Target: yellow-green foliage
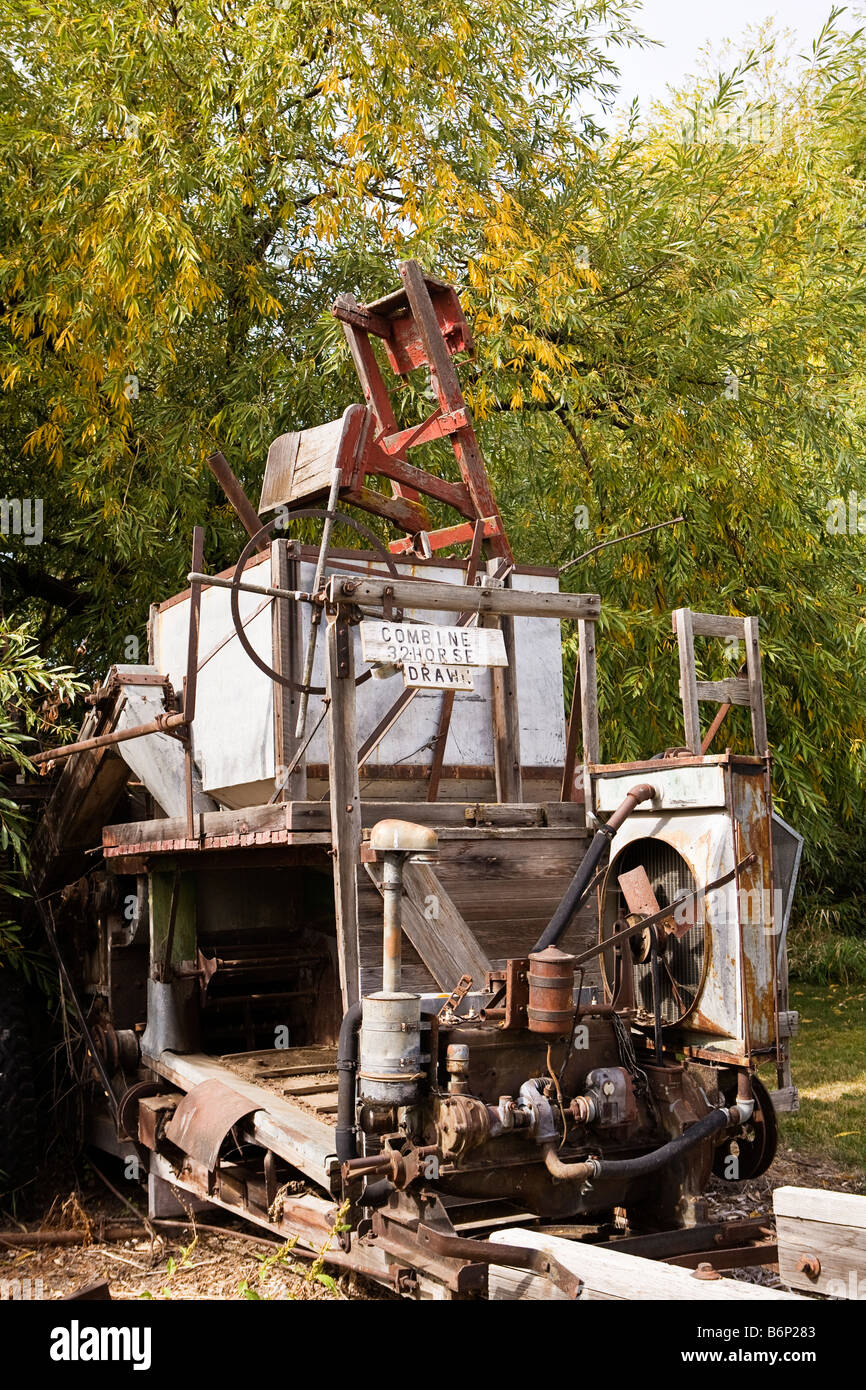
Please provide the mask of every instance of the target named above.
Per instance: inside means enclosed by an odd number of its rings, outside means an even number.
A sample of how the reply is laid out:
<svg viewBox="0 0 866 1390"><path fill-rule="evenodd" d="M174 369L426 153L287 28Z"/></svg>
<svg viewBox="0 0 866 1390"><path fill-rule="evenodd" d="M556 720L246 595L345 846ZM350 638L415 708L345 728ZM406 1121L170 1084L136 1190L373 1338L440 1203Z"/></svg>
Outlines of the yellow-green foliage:
<svg viewBox="0 0 866 1390"><path fill-rule="evenodd" d="M560 564L605 539L683 512L685 524L594 556L569 572L569 584L603 593L600 661L604 757L633 758L681 742L669 609L679 605L761 615L771 738L783 811L807 835L811 865L844 891L864 853L864 536L828 532L831 499L866 496L863 408L866 278L864 39L827 22L808 65L779 76L767 52L745 56L727 75L682 94L647 127L602 136L586 115L609 91L617 44L635 41L629 4L540 0L385 0L372 8L347 0L193 0L165 7L143 0L0 0L0 493L45 498L45 543L28 548L11 541L4 589L67 659L85 633L87 673L101 676L129 633L143 638L148 602L182 586L192 522L206 518L208 563L227 564L241 537L202 459L222 447L255 500L268 442L279 432L332 419L360 392L329 305L340 289L371 299L396 283L397 260L409 255L458 282L477 337L477 361L461 370L518 558ZM420 384L405 381L397 412L416 419ZM701 652L708 676L734 667L735 655ZM725 737L742 748L748 731L738 710ZM430 466L454 467L449 453L431 446Z"/></svg>

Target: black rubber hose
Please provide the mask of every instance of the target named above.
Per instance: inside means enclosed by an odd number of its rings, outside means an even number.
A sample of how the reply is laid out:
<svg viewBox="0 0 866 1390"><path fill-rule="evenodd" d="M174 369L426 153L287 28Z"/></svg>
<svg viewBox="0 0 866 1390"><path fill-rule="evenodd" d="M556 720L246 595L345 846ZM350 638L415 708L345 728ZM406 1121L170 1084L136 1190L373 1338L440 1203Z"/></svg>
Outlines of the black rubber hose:
<svg viewBox="0 0 866 1390"><path fill-rule="evenodd" d="M344 1016L339 1032L337 1061L338 1079L338 1103L336 1137L336 1153L340 1164L357 1157L357 1146L355 1104L355 1082L358 1060L358 1037L362 1014L362 1005L359 1001L351 1005Z"/></svg>
<svg viewBox="0 0 866 1390"><path fill-rule="evenodd" d="M599 1160L596 1179L632 1178L654 1173L717 1132L730 1126L732 1122L727 1109L714 1109L679 1136L660 1148L642 1156L623 1160Z"/></svg>
<svg viewBox="0 0 866 1390"><path fill-rule="evenodd" d="M630 790L606 824L597 831L578 869L550 921L529 954L535 954L556 944L585 900L597 867L616 832L638 804L656 797L655 788L649 784L639 784Z"/></svg>
<svg viewBox="0 0 866 1390"><path fill-rule="evenodd" d="M614 833L604 826L595 835L579 867L548 924L532 949L531 954L538 953L557 942L584 901L598 864L606 852Z"/></svg>

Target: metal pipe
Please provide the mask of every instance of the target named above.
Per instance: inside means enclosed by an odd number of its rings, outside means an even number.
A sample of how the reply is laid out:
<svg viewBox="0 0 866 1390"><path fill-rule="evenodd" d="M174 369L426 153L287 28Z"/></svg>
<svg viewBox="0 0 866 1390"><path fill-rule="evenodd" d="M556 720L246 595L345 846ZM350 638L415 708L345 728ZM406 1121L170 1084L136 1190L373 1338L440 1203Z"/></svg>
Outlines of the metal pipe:
<svg viewBox="0 0 866 1390"><path fill-rule="evenodd" d="M183 712L159 715L154 721L129 729L118 730L74 743L60 746L58 748L28 757L28 761L35 766L63 759L78 753L85 752L127 741L154 733L167 733L186 724L187 720ZM0 765L0 774L18 769L18 763L8 762Z"/></svg>
<svg viewBox="0 0 866 1390"><path fill-rule="evenodd" d="M611 816L606 824L597 831L579 867L548 925L532 949L530 954L534 954L556 944L585 900L591 885L597 865L607 850L615 833L638 804L656 797L655 788L649 784L638 784L628 792L620 805Z"/></svg>
<svg viewBox="0 0 866 1390"><path fill-rule="evenodd" d="M651 932L651 969L654 1036L654 1047L658 1063L662 1065L663 1057L663 1038L661 1009L662 1000L661 959L658 928L652 927Z"/></svg>
<svg viewBox="0 0 866 1390"><path fill-rule="evenodd" d="M192 571L187 575L187 579L191 584L200 583L207 586L231 589L236 588L240 590L265 596L277 597L302 602L316 603L317 599L314 594L298 590L289 590L271 586L259 586L240 581L236 584L233 579Z"/></svg>
<svg viewBox="0 0 866 1390"><path fill-rule="evenodd" d="M401 969L403 866L405 858L404 853L386 853L384 859L383 882L383 971L382 988L384 993L398 994L402 984Z"/></svg>
<svg viewBox="0 0 866 1390"><path fill-rule="evenodd" d="M307 688L311 683L318 629L321 619L321 608L314 608L311 614L310 628L305 656L295 734L297 740L303 739L309 696ZM341 483L341 469L335 468L332 477L321 543L318 555L312 592L318 593L322 585Z"/></svg>
<svg viewBox="0 0 866 1390"><path fill-rule="evenodd" d="M355 1117L355 1080L358 1062L358 1038L362 1015L362 1003L358 1001L351 1005L344 1016L339 1032L337 1061L338 1079L338 1108L335 1141L336 1154L340 1164L357 1158L357 1143Z"/></svg>

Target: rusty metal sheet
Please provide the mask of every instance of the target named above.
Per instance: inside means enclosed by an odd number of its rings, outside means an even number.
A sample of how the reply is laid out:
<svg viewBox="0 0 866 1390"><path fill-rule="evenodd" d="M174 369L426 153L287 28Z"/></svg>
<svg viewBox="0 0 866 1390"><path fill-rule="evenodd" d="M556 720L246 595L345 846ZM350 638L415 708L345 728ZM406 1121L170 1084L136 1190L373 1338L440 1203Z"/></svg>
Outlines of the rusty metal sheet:
<svg viewBox="0 0 866 1390"><path fill-rule="evenodd" d="M618 875L618 882L625 898L629 913L644 916L654 916L661 910L644 866L640 865L634 869Z"/></svg>
<svg viewBox="0 0 866 1390"><path fill-rule="evenodd" d="M216 1080L210 1079L202 1082L184 1096L165 1132L168 1139L211 1171L215 1169L222 1144L231 1127L258 1107L247 1097Z"/></svg>

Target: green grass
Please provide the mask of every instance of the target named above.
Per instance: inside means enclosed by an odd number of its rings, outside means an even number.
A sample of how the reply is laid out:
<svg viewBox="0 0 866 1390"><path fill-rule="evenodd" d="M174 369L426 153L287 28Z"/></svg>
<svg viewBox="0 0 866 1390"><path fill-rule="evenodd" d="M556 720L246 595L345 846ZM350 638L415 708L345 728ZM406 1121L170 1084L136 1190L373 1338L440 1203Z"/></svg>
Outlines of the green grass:
<svg viewBox="0 0 866 1390"><path fill-rule="evenodd" d="M837 984L819 985L792 982L789 1006L800 1014L800 1031L792 1043L792 1079L800 1093L800 1113L781 1117L780 1144L804 1155L830 1159L861 1174L866 1168L866 986ZM768 1085L775 1085L774 1079L765 1077Z"/></svg>

